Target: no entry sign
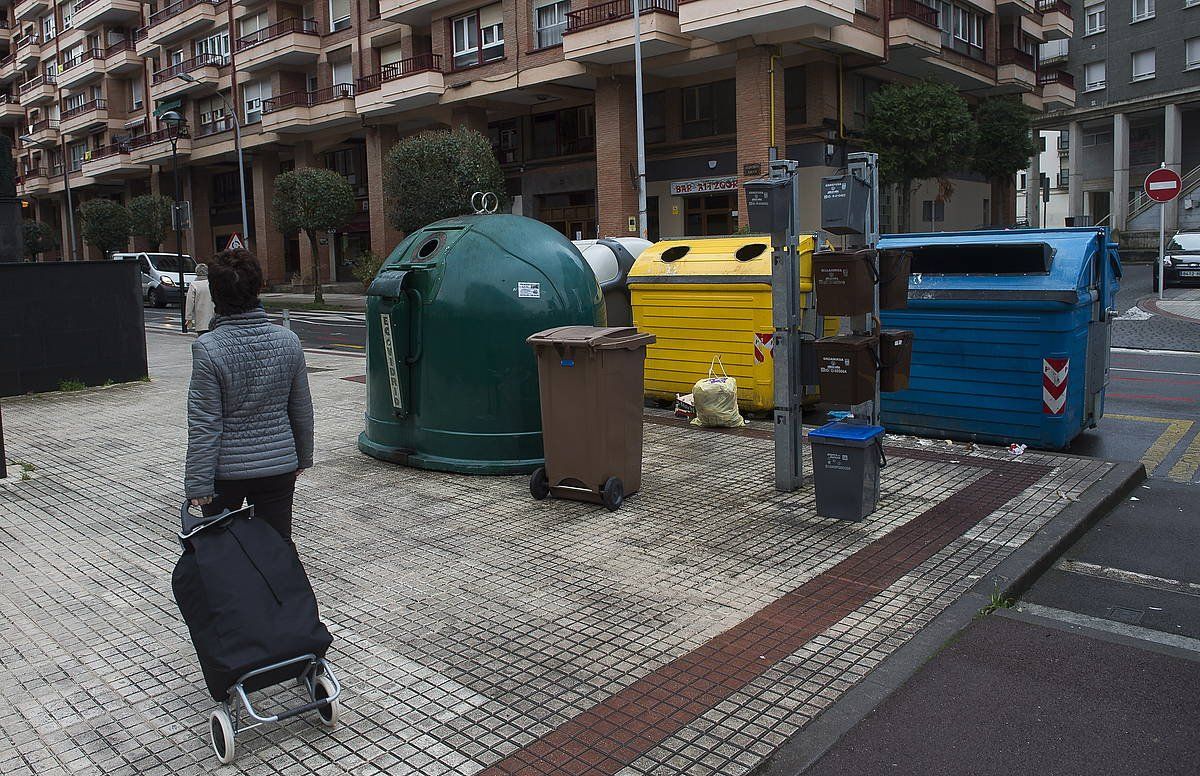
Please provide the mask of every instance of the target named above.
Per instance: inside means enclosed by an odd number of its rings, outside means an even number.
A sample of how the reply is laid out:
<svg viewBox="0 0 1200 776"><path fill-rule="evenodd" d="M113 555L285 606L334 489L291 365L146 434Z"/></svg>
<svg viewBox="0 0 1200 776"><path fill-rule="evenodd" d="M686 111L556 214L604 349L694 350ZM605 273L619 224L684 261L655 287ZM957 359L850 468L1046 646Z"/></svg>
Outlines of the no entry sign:
<svg viewBox="0 0 1200 776"><path fill-rule="evenodd" d="M1146 178L1144 184L1144 189L1148 197L1155 201L1164 203L1175 199L1180 193L1182 189L1182 181L1180 175L1169 168L1160 168L1151 172Z"/></svg>

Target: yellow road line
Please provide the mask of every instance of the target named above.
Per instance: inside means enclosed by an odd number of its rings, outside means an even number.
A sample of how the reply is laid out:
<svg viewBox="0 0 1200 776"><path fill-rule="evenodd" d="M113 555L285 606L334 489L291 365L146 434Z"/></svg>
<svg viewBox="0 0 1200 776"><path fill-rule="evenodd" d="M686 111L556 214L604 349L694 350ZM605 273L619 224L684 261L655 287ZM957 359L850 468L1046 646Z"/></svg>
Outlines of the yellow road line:
<svg viewBox="0 0 1200 776"><path fill-rule="evenodd" d="M1152 475L1154 471L1182 440L1194 425L1194 421L1177 419L1114 414L1105 416L1119 420L1165 424L1167 427L1145 453L1141 459L1146 469L1148 475ZM1192 445L1168 475L1172 479L1180 479L1186 468L1185 461L1194 461L1189 471L1193 474L1200 463L1200 446L1194 440ZM1190 481L1190 476L1181 481ZM1192 447L1196 448L1193 452Z"/></svg>
<svg viewBox="0 0 1200 776"><path fill-rule="evenodd" d="M365 346L353 344L336 343L331 346L338 347L351 348L361 350L365 349Z"/></svg>
<svg viewBox="0 0 1200 776"><path fill-rule="evenodd" d="M1200 469L1200 433L1192 441L1186 450L1171 470L1169 475L1170 479L1181 482L1191 483L1195 477L1198 469Z"/></svg>

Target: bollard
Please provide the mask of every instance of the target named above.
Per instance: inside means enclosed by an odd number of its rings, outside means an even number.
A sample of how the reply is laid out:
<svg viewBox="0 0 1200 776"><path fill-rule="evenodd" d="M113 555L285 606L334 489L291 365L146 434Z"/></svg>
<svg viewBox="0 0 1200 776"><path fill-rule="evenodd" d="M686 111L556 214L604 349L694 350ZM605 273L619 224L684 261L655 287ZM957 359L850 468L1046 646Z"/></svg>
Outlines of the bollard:
<svg viewBox="0 0 1200 776"><path fill-rule="evenodd" d="M7 465L5 452L2 415L2 408L0 408L0 479L3 479L7 477Z"/></svg>
<svg viewBox="0 0 1200 776"><path fill-rule="evenodd" d="M291 330L289 310L285 308L282 312L282 324L285 329Z"/></svg>

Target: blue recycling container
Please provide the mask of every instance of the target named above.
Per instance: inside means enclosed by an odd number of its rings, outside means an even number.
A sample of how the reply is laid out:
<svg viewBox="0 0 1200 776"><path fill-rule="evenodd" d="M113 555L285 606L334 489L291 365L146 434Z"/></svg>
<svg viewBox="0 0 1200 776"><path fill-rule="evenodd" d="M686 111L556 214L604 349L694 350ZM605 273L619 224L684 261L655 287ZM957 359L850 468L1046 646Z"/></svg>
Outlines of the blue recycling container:
<svg viewBox="0 0 1200 776"><path fill-rule="evenodd" d="M882 396L882 423L892 432L1004 444L1019 442L1046 449L1064 449L1081 431L1095 426L1103 414L1105 388L1109 381L1111 326L1121 271L1120 259L1106 227L1069 228L888 235L879 242L880 249L903 249L913 252L907 309L883 312L883 328L912 330L914 334L909 388Z"/></svg>

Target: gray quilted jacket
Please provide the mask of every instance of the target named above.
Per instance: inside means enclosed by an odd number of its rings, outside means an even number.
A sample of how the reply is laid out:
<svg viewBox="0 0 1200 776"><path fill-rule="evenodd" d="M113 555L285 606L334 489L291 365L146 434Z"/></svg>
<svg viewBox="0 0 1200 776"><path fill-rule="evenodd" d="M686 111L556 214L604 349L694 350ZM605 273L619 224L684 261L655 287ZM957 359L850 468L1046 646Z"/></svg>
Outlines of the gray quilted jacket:
<svg viewBox="0 0 1200 776"><path fill-rule="evenodd" d="M241 314L214 318L211 331L198 337L192 345L193 368L188 400L189 431L185 478L185 496L199 498L214 495L214 480L259 478L277 475L312 466L314 419L304 354L297 335L270 322L262 308Z"/></svg>

